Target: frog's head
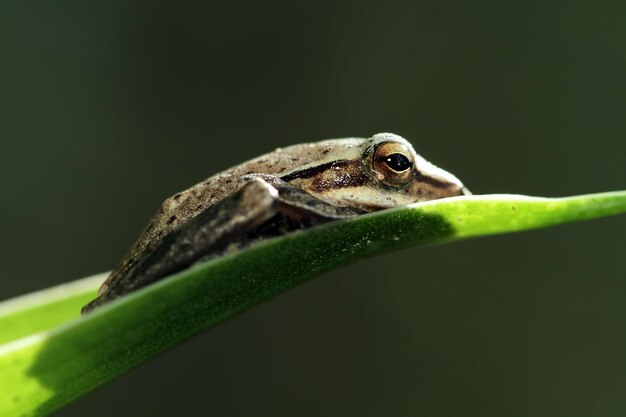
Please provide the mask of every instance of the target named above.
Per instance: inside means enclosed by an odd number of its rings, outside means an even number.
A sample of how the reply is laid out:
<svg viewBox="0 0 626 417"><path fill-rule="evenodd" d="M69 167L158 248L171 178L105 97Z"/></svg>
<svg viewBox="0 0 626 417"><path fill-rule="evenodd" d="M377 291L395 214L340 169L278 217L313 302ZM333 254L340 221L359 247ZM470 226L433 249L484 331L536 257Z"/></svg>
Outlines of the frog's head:
<svg viewBox="0 0 626 417"><path fill-rule="evenodd" d="M400 136L389 133L378 133L366 141L362 159L365 169L373 180L378 183L378 192L383 194L389 201L389 206L403 205L423 201L471 194L459 179L450 173L432 164L416 153L411 144Z"/></svg>
<svg viewBox="0 0 626 417"><path fill-rule="evenodd" d="M282 176L281 178L325 201L338 206L346 206L371 211L400 206L423 201L470 194L460 181L453 175L433 165L417 154L409 142L397 135L389 133L379 133L370 138L353 138L324 141L305 147L311 152L320 152L317 156L311 157L312 162Z"/></svg>

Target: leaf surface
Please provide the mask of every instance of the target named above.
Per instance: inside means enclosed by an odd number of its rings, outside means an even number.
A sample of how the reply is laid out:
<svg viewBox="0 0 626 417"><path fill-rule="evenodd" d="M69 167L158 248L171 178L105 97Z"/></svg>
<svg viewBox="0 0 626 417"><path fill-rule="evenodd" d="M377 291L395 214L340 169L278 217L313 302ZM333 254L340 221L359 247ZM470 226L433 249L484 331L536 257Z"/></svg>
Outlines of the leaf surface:
<svg viewBox="0 0 626 417"><path fill-rule="evenodd" d="M626 212L626 191L554 199L507 195L467 196L434 201L366 215L295 233L261 243L242 251L195 266L98 309L84 318L80 318L80 307L94 296L103 276L93 277L0 303L0 382L0 416L39 416L52 411L192 336L262 301L324 272L359 259L403 247L446 243L474 237L534 229Z"/></svg>

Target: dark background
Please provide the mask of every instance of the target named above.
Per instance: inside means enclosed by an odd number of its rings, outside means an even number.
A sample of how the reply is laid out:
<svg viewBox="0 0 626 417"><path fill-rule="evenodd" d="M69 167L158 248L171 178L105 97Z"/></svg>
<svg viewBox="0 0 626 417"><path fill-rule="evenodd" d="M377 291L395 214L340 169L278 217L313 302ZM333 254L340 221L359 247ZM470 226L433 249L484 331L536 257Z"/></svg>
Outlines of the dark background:
<svg viewBox="0 0 626 417"><path fill-rule="evenodd" d="M247 1L175 2L5 2L0 9L0 94L2 271L0 298L7 298L113 268L164 198L220 170L280 146L335 137L364 136L387 130L406 136L422 155L459 176L474 193L513 193L558 196L626 188L626 3L615 1L424 1L263 2ZM207 415L224 416L492 416L626 415L626 276L624 262L626 220L623 216L528 233L487 238L438 247L406 250L364 261L326 275L286 293L198 337L83 398L57 414L65 416Z"/></svg>

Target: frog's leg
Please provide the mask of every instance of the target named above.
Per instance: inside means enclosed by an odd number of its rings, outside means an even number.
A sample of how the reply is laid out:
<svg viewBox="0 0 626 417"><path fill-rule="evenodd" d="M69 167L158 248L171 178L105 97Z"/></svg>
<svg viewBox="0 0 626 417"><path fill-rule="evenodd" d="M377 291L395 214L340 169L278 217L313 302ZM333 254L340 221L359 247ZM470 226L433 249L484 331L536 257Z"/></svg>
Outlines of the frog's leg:
<svg viewBox="0 0 626 417"><path fill-rule="evenodd" d="M353 209L333 206L271 175L250 175L244 178L249 181L233 194L203 211L176 230L163 238L154 250L139 260L134 267L114 281L105 292L81 309L83 314L105 303L188 267L196 262L225 253L231 245L239 249L257 240L282 234L290 231L356 215L362 213Z"/></svg>
<svg viewBox="0 0 626 417"><path fill-rule="evenodd" d="M293 220L305 222L305 226L311 226L321 222L342 219L365 213L367 211L349 207L341 207L330 204L308 193L297 187L293 186L277 177L269 174L251 174L243 177L243 179L252 180L262 180L274 187L278 192L277 198L278 206L278 211Z"/></svg>

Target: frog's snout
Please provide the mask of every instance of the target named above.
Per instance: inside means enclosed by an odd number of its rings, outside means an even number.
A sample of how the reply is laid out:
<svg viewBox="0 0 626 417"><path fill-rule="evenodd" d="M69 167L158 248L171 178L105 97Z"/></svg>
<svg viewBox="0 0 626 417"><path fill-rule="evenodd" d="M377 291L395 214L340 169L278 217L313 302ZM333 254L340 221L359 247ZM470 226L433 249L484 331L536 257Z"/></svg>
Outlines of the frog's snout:
<svg viewBox="0 0 626 417"><path fill-rule="evenodd" d="M467 187L463 186L460 189L460 194L458 195L468 195L466 196L472 195L472 193Z"/></svg>

